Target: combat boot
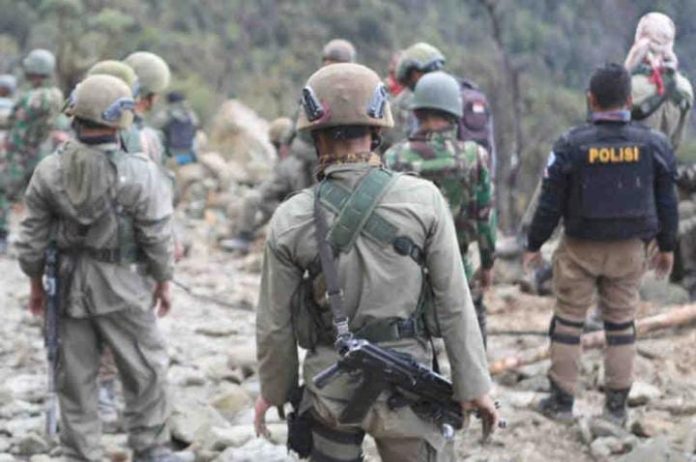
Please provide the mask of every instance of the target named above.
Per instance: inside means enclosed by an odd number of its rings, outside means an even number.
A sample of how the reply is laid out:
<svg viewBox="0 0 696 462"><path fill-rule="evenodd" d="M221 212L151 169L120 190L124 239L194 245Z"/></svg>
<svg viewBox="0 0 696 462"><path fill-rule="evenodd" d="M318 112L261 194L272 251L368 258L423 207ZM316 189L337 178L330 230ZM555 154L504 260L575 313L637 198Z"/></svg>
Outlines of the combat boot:
<svg viewBox="0 0 696 462"><path fill-rule="evenodd" d="M99 417L103 426L103 432L109 434L117 433L120 429L120 421L116 402L115 385L115 380L105 380L100 382L98 394L98 407Z"/></svg>
<svg viewBox="0 0 696 462"><path fill-rule="evenodd" d="M602 418L618 426L623 427L626 425L628 419L627 408L627 399L631 388L621 390L606 390L604 411L602 415Z"/></svg>
<svg viewBox="0 0 696 462"><path fill-rule="evenodd" d="M135 462L184 462L185 458L181 457L165 446L157 446L141 451L134 451L132 461Z"/></svg>
<svg viewBox="0 0 696 462"><path fill-rule="evenodd" d="M563 423L570 423L574 421L573 412L574 397L561 389L550 379L551 388L549 396L540 400L536 408L536 410L545 416L553 420Z"/></svg>

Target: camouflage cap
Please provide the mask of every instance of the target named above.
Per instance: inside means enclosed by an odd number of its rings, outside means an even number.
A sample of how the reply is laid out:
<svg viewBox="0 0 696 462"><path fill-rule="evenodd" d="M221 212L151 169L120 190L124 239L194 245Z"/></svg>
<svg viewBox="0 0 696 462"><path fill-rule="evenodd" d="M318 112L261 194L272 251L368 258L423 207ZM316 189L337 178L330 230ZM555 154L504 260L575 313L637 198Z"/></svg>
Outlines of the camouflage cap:
<svg viewBox="0 0 696 462"><path fill-rule="evenodd" d="M17 84L17 80L13 75L9 74L2 74L0 77L0 87L6 90L10 93L14 93L16 89Z"/></svg>
<svg viewBox="0 0 696 462"><path fill-rule="evenodd" d="M119 78L109 75L93 75L80 82L71 96L70 115L110 127L123 129L128 127L132 122L135 103L133 99L131 89Z"/></svg>
<svg viewBox="0 0 696 462"><path fill-rule="evenodd" d="M87 72L87 76L96 75L110 75L118 78L127 84L132 90L134 96L138 96L139 88L138 79L133 69L123 62L114 60L105 60L95 63Z"/></svg>
<svg viewBox="0 0 696 462"><path fill-rule="evenodd" d="M334 63L351 63L355 61L356 51L352 43L344 39L333 39L324 46L322 53L322 59L330 61Z"/></svg>
<svg viewBox="0 0 696 462"><path fill-rule="evenodd" d="M459 82L452 76L442 71L436 71L424 75L418 82L415 87L410 109L434 109L442 111L461 119L463 113L463 105Z"/></svg>
<svg viewBox="0 0 696 462"><path fill-rule="evenodd" d="M272 143L282 144L286 144L289 140L292 134L293 128L293 122L290 118L286 117L281 117L272 121L269 126L268 133L269 138Z"/></svg>
<svg viewBox="0 0 696 462"><path fill-rule="evenodd" d="M321 68L310 77L302 91L301 103L303 108L300 112L297 124L299 130L314 130L338 126L357 125L389 128L393 126L393 120L389 104L387 91L379 76L372 70L365 66L352 63L341 63Z"/></svg>
<svg viewBox="0 0 696 462"><path fill-rule="evenodd" d="M443 54L436 47L424 42L420 42L411 46L402 52L396 68L396 77L399 82L405 84L411 70L417 70L423 72L430 72L442 69L446 60Z"/></svg>
<svg viewBox="0 0 696 462"><path fill-rule="evenodd" d="M26 74L42 76L47 77L52 75L55 70L56 60L53 53L44 49L34 49L24 59L22 63L23 68Z"/></svg>
<svg viewBox="0 0 696 462"><path fill-rule="evenodd" d="M154 93L161 93L169 86L171 75L169 67L163 59L154 53L148 52L140 51L131 54L123 61L135 71L140 87L140 94L144 96Z"/></svg>

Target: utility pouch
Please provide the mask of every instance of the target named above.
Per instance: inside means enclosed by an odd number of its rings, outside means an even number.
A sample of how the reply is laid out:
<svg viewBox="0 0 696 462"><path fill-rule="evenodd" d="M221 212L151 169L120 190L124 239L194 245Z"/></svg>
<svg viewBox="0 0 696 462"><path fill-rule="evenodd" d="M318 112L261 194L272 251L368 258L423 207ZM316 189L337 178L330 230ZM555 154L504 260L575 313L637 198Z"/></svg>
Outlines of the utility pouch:
<svg viewBox="0 0 696 462"><path fill-rule="evenodd" d="M303 413L300 413L300 406L304 392L304 386L295 388L290 397L290 403L293 409L287 417L288 434L287 445L288 450L295 452L302 459L309 457L313 447L312 428L313 421L309 409Z"/></svg>
<svg viewBox="0 0 696 462"><path fill-rule="evenodd" d="M300 285L294 294L291 301L292 326L299 346L304 349L312 351L320 344L327 345L332 345L335 338L335 331L333 327L331 311L325 304L318 303L317 293L320 287L324 287L321 293L325 295L325 286L323 276L314 274L311 269L306 272Z"/></svg>

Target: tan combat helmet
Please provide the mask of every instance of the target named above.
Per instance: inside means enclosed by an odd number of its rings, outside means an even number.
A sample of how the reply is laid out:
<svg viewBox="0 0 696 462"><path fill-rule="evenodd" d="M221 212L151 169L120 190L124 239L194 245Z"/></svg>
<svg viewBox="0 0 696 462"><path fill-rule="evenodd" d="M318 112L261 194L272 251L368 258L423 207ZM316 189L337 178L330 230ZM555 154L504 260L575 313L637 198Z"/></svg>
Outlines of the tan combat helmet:
<svg viewBox="0 0 696 462"><path fill-rule="evenodd" d="M287 117L281 117L272 121L269 127L268 132L269 140L274 144L287 144L292 134L293 128L293 121Z"/></svg>
<svg viewBox="0 0 696 462"><path fill-rule="evenodd" d="M171 75L169 67L163 59L154 53L148 52L141 51L130 54L123 62L131 67L137 76L140 88L140 95L144 96L161 93L169 86Z"/></svg>
<svg viewBox="0 0 696 462"><path fill-rule="evenodd" d="M22 62L22 66L26 74L47 77L51 76L55 72L56 60L54 54L48 50L42 49L34 49L26 56Z"/></svg>
<svg viewBox="0 0 696 462"><path fill-rule="evenodd" d="M135 103L133 99L131 90L123 81L116 77L108 75L94 75L88 77L77 86L71 97L70 115L109 127L123 129L128 127L132 122Z"/></svg>
<svg viewBox="0 0 696 462"><path fill-rule="evenodd" d="M388 93L379 76L372 70L365 66L352 63L342 63L323 67L313 74L302 91L301 103L303 108L300 112L297 124L298 130L309 131L339 126L356 125L388 128L393 127L393 120L388 100Z"/></svg>
<svg viewBox="0 0 696 462"><path fill-rule="evenodd" d="M356 51L352 43L344 39L333 39L324 46L322 53L322 58L325 64L344 63L351 63L355 61Z"/></svg>
<svg viewBox="0 0 696 462"><path fill-rule="evenodd" d="M127 84L132 90L134 96L138 96L139 88L138 79L133 69L123 62L114 60L104 60L96 63L87 71L87 76L96 75L110 75L118 78Z"/></svg>
<svg viewBox="0 0 696 462"><path fill-rule="evenodd" d="M425 42L420 42L411 46L402 52L396 68L396 77L400 84L408 84L408 77L411 71L415 70L426 73L442 69L444 66L446 59L439 49Z"/></svg>

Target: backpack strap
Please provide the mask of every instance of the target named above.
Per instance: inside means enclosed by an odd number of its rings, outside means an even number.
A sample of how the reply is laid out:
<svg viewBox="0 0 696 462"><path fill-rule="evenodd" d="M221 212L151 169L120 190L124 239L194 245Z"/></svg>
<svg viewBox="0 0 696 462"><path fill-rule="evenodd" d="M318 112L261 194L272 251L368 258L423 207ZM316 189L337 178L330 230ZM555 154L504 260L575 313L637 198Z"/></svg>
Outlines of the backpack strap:
<svg viewBox="0 0 696 462"><path fill-rule="evenodd" d="M321 203L338 215L328 233L328 239L336 250L346 253L351 249L361 232L382 245L392 244L396 238L397 228L379 215L373 212L380 200L399 175L383 169L370 169L352 192L332 181L324 181L320 187Z"/></svg>

